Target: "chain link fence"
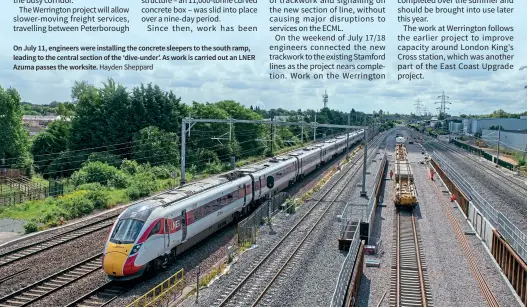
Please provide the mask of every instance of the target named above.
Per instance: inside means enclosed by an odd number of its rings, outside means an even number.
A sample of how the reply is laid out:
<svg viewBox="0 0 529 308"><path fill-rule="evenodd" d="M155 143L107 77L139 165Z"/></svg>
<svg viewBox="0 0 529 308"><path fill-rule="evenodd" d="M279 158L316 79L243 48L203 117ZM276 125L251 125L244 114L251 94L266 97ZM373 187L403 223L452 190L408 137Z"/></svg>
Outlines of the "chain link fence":
<svg viewBox="0 0 529 308"><path fill-rule="evenodd" d="M449 163L444 160L434 151L432 156L439 166L464 192L483 215L502 236L508 241L510 245L526 263L527 261L527 239L526 234L518 229L510 220L497 210L472 187Z"/></svg>
<svg viewBox="0 0 529 308"><path fill-rule="evenodd" d="M238 232L237 230L238 238L238 242L239 246L249 246L256 243L256 239L257 231L260 225L265 222L265 220L273 215L285 201L289 196L286 192L280 192L272 197L271 203L269 200L264 203L260 206L249 216L242 221L238 223Z"/></svg>

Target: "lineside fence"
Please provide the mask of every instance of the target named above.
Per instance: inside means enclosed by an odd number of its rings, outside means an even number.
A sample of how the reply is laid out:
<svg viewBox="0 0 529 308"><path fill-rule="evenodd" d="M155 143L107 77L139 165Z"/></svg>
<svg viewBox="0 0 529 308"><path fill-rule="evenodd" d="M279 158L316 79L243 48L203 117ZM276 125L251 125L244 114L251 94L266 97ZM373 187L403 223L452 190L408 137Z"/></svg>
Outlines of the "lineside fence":
<svg viewBox="0 0 529 308"><path fill-rule="evenodd" d="M280 192L272 197L272 201L266 201L261 205L249 216L240 222L238 224L237 237L239 246L250 245L255 243L256 239L257 231L260 225L265 222L265 219L272 216L279 208L285 201L289 196L286 192Z"/></svg>
<svg viewBox="0 0 529 308"><path fill-rule="evenodd" d="M369 197L367 212L369 216L368 221L371 225L374 220L376 207L378 203L380 191L383 181L383 177L388 164L387 157L387 152L384 148L383 156L381 160L382 161L378 171L375 179L373 188ZM383 150L382 148L379 148L379 152ZM371 230L372 227L368 228Z"/></svg>
<svg viewBox="0 0 529 308"><path fill-rule="evenodd" d="M184 286L184 270L182 269L146 293L127 306L128 307L168 307L170 303L174 301L181 296Z"/></svg>
<svg viewBox="0 0 529 308"><path fill-rule="evenodd" d="M0 206L19 204L28 201L46 199L44 198L53 197L55 198L65 193L65 188L64 184L54 181L50 181L48 185L36 184L21 180L16 180L8 179L4 184L0 184Z"/></svg>
<svg viewBox="0 0 529 308"><path fill-rule="evenodd" d="M455 182L471 200L472 202L499 233L508 241L511 246L520 256L527 263L527 238L526 234L518 229L510 220L497 210L485 199L452 167L435 152L433 152L432 157L451 180Z"/></svg>

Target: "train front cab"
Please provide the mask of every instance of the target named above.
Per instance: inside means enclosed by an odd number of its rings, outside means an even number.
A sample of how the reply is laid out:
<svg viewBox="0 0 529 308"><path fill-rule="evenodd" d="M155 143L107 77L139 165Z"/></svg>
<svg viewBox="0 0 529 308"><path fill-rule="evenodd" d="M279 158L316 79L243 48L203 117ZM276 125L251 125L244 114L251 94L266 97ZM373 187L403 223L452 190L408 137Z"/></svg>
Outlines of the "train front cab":
<svg viewBox="0 0 529 308"><path fill-rule="evenodd" d="M110 279L115 280L126 280L133 279L142 275L146 268L142 266L139 267L134 265L137 254L142 245L143 244L135 244L136 240L140 234L144 224L144 222L136 219L128 218L118 220L115 227L112 232L106 245L103 257L103 269Z"/></svg>

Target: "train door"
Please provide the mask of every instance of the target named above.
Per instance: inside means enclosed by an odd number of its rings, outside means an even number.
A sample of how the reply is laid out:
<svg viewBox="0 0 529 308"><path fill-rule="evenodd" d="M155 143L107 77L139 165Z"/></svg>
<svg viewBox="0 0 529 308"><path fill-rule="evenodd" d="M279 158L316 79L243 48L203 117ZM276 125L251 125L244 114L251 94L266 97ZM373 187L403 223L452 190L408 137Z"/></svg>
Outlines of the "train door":
<svg viewBox="0 0 529 308"><path fill-rule="evenodd" d="M182 233L182 242L185 241L187 234L187 224L186 209L182 210L182 214L181 215L182 219L181 223Z"/></svg>
<svg viewBox="0 0 529 308"><path fill-rule="evenodd" d="M170 230L168 222L168 219L165 219L164 231L165 247L166 249L170 247Z"/></svg>

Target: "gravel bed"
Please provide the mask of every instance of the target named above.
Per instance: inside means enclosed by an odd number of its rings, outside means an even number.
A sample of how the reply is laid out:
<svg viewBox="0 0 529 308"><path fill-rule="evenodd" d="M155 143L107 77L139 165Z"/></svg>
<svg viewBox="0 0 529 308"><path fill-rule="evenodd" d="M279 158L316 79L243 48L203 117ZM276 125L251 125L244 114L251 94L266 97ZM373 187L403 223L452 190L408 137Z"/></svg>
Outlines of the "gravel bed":
<svg viewBox="0 0 529 308"><path fill-rule="evenodd" d="M448 162L452 165L466 181L472 185L475 190L497 210L507 217L509 220L523 232L527 232L527 195L521 195L518 191L511 188L507 185L479 168L476 163L468 159L464 159L460 156L453 153L435 144L435 142L424 144L428 150L434 149Z"/></svg>
<svg viewBox="0 0 529 308"><path fill-rule="evenodd" d="M22 269L30 267L30 270L14 278L3 283L0 289L0 296L4 296L21 288L71 266L98 253L102 253L104 245L104 241L109 232L109 228L84 236L80 240L66 243L56 247L15 262L0 268L0 277L12 274Z"/></svg>
<svg viewBox="0 0 529 308"><path fill-rule="evenodd" d="M121 213L122 210L118 210L106 213L92 219L87 220L73 225L67 225L62 228L56 228L28 238L19 241L14 243L10 243L0 246L0 253L8 252L19 247L23 246L40 241L48 239L52 237L81 227L97 221L103 220L116 214ZM76 220L69 222L72 223L76 221Z"/></svg>
<svg viewBox="0 0 529 308"><path fill-rule="evenodd" d="M502 276L501 271L488 251L479 238L474 235L468 235L466 238L472 248L473 256L479 269L499 303L499 307L510 307L521 306L516 297L512 292L508 282ZM470 290L478 287L477 282L473 276L468 277L467 283L460 283L460 280L464 278L460 276L447 275L446 280L451 282L451 284L459 283L461 285L452 291L444 294L447 299L453 300L454 295L458 296L459 300L455 305L466 306L477 306L477 302L467 304L463 302L469 297ZM472 229L465 218L463 213L454 204L450 203L448 193L441 201L438 194L436 194L435 206L431 208L441 211L440 206L448 206L463 231ZM466 257L456 258L454 256L456 252L453 250L461 250L460 246L455 237L450 224L449 234L452 234L450 244L454 247L450 250L454 253L448 253L446 258L441 260L445 262L457 259L462 263L468 264ZM435 192L434 184L443 190L447 190L440 179L436 174L435 179L435 184L427 183L430 181L426 179L424 181L425 186L432 189L432 197ZM436 242L430 245L439 252L450 249L449 245L444 248L440 247L439 238L435 238ZM483 302L482 306L487 306L478 288L477 293ZM438 219L438 221L445 220L447 225L449 224L445 215L442 219ZM452 270L452 266L448 266L445 270ZM448 302L442 306L451 306Z"/></svg>
<svg viewBox="0 0 529 308"><path fill-rule="evenodd" d="M244 271L253 268L257 261L261 260L266 254L291 228L306 212L310 207L306 205L299 208L297 212L291 215L281 212L275 215L272 219L272 226L264 225L259 228L259 235L256 241L256 245L237 257L231 265L229 270L226 274L221 276L212 284L208 287L200 290L199 300L196 304L194 297L183 301L179 306L188 307L198 307L211 306L218 304L217 300L223 292L227 291L237 278L243 276Z"/></svg>

